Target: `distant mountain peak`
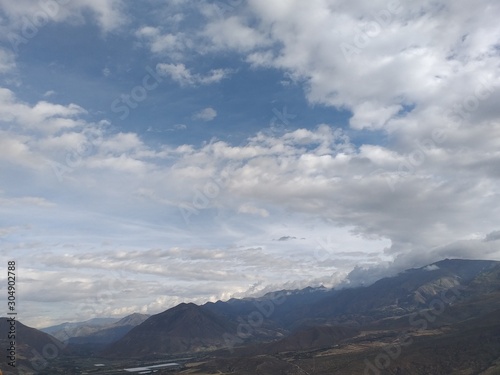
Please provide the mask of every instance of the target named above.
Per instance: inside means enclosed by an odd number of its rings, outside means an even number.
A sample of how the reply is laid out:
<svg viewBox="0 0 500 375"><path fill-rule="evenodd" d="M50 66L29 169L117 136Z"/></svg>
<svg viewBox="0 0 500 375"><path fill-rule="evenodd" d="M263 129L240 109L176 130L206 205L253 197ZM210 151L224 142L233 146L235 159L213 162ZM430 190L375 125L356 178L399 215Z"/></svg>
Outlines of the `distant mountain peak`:
<svg viewBox="0 0 500 375"><path fill-rule="evenodd" d="M223 336L229 332L237 332L235 324L203 307L192 303L182 303L174 307L150 317L144 322L133 329L121 339L106 350L103 354L111 357L138 356L152 352L159 353L179 353L192 351L209 350L223 347L225 343ZM139 346L140 350L136 351Z"/></svg>

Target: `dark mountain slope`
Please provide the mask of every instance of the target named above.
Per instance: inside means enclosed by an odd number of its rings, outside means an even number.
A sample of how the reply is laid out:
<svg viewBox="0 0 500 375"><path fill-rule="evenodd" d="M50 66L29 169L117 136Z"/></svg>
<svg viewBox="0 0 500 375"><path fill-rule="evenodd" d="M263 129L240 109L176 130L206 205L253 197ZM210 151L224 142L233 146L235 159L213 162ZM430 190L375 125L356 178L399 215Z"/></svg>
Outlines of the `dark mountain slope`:
<svg viewBox="0 0 500 375"><path fill-rule="evenodd" d="M17 374L24 373L31 374L46 367L49 361L54 358L67 355L68 351L63 343L48 334L27 326L18 321L16 322L15 331L15 339L8 339L10 324L7 318L0 318L0 348L1 346L0 366L4 374ZM6 357L10 347L10 341L15 341L16 357L17 357L16 368L8 366L9 359ZM49 358L45 360L44 356Z"/></svg>
<svg viewBox="0 0 500 375"><path fill-rule="evenodd" d="M138 326L134 328L121 339L107 348L102 354L109 357L138 357L156 354L192 352L217 349L225 345L223 334L236 332L236 324L228 321L206 309L191 303L187 304L183 303L173 308L152 316Z"/></svg>
<svg viewBox="0 0 500 375"><path fill-rule="evenodd" d="M248 357L262 355L271 355L284 352L300 352L331 347L338 344L347 339L358 335L359 331L353 328L338 326L312 326L310 327L302 327L288 336L282 339L273 342L239 348L235 350L234 356L239 357Z"/></svg>

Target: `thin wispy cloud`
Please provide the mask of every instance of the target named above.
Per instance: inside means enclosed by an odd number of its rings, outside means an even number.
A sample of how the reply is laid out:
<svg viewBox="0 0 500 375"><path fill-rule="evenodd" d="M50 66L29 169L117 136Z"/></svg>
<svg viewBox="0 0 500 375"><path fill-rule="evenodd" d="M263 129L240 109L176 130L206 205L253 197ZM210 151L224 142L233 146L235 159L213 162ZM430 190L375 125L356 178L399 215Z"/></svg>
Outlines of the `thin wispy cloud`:
<svg viewBox="0 0 500 375"><path fill-rule="evenodd" d="M167 76L182 86L187 86L208 85L220 82L222 80L228 77L231 71L223 69L212 69L205 75L195 73L194 75L184 64L163 64L158 64L157 69L160 74Z"/></svg>

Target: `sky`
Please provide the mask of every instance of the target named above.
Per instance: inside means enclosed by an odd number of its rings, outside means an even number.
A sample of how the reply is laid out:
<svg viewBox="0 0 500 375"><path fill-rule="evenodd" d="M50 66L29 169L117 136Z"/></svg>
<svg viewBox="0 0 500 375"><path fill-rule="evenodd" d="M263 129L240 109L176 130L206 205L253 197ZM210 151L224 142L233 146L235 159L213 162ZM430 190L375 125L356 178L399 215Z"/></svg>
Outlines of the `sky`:
<svg viewBox="0 0 500 375"><path fill-rule="evenodd" d="M16 261L18 319L34 328L104 316L119 317L136 312L155 314L185 301L198 303L261 295L267 291L315 286L338 287L364 285L381 277L446 258L500 259L500 105L500 3L493 0L461 1L309 0L18 0L0 0L0 256L2 285L7 284L7 261Z"/></svg>

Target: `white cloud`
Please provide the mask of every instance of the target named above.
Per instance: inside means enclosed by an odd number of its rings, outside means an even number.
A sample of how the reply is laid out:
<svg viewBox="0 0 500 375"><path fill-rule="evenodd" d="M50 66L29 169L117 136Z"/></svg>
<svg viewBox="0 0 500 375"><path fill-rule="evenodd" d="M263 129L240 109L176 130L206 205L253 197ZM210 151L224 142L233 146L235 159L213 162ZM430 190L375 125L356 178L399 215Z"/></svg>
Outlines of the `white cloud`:
<svg viewBox="0 0 500 375"><path fill-rule="evenodd" d="M161 74L168 76L173 80L177 82L182 86L187 85L192 85L196 84L196 80L191 73L189 69L186 68L184 64L157 64L157 71Z"/></svg>
<svg viewBox="0 0 500 375"><path fill-rule="evenodd" d="M437 265L433 264L434 265L429 265L424 268L424 270L428 271L432 271L440 269Z"/></svg>
<svg viewBox="0 0 500 375"><path fill-rule="evenodd" d="M207 107L193 115L193 118L196 119L204 121L210 121L214 120L217 116L217 111L211 107Z"/></svg>
<svg viewBox="0 0 500 375"><path fill-rule="evenodd" d="M81 125L77 117L86 113L84 109L77 105L72 103L66 106L51 103L44 101L40 101L33 106L19 101L11 90L4 88L0 88L0 115L4 120L18 124L20 126L42 132L54 133L62 129L71 128Z"/></svg>
<svg viewBox="0 0 500 375"><path fill-rule="evenodd" d="M206 29L201 33L212 42L215 49L235 49L239 51L250 51L259 46L267 45L267 39L259 31L244 24L244 21L236 16L233 16L221 19L212 23L208 24Z"/></svg>
<svg viewBox="0 0 500 375"><path fill-rule="evenodd" d="M123 9L124 5L122 0L80 0L80 3L73 6L77 7L90 9L94 13L101 28L106 32L111 31L125 24L127 20L127 16Z"/></svg>
<svg viewBox="0 0 500 375"><path fill-rule="evenodd" d="M50 97L55 95L57 93L53 90L48 90L50 91L46 91L43 95L43 97Z"/></svg>
<svg viewBox="0 0 500 375"><path fill-rule="evenodd" d="M85 0L42 2L35 0L26 0L21 3L12 2L7 0L0 0L0 7L6 16L11 32L22 36L22 31L28 22L34 25L41 27L49 22L82 22L84 12L90 11L103 31L108 32L121 26L126 22L127 18L124 12L124 5L122 0Z"/></svg>
<svg viewBox="0 0 500 375"><path fill-rule="evenodd" d="M206 75L194 74L182 63L176 64L170 64L162 63L157 65L157 70L159 74L167 76L178 83L182 86L188 86L207 85L217 83L226 78L230 75L231 71L226 69L214 69L210 71Z"/></svg>
<svg viewBox="0 0 500 375"><path fill-rule="evenodd" d="M37 167L40 160L36 156L29 148L26 144L26 138L16 135L11 135L8 133L0 130L0 147L2 151L0 154L0 160L11 163L15 165L20 165L33 168Z"/></svg>
<svg viewBox="0 0 500 375"><path fill-rule="evenodd" d="M207 19L207 23L191 29L164 31L159 27L145 26L138 33L148 38L165 39L165 45L182 51L181 59L199 53L205 54L223 51L237 52L253 66L272 67L285 71L294 81L303 83L309 101L352 111L351 126L356 129L380 129L398 133L406 122L422 123L418 129L406 126L405 133L420 132L435 127L435 122L448 127L444 114L457 101L462 101L469 96L481 76L492 86L499 85L497 60L498 54L497 41L500 34L500 29L493 14L498 5L488 0L483 0L482 7L460 6L453 4L439 4L429 1L417 5L383 1L348 3L344 1L316 1L306 4L298 0L286 2L277 1L249 0L221 18L216 5L203 4L199 9ZM216 75L206 80L198 79L182 64L167 64L163 67L172 78L185 85L193 85L218 79ZM345 45L350 45L355 52L345 55ZM485 8L493 10L486 15L480 10ZM185 12L189 8L189 3L182 3Z"/></svg>
<svg viewBox="0 0 500 375"><path fill-rule="evenodd" d="M168 33L162 34L161 29L156 27L145 26L136 31L135 36L144 41L145 41L152 53L162 55L166 55L173 60L181 60L184 56L185 51L192 45L186 35L182 33Z"/></svg>
<svg viewBox="0 0 500 375"><path fill-rule="evenodd" d="M361 129L365 128L372 129L376 129L383 128L390 119L394 117L398 112L402 110L402 105L394 105L387 107L385 107L378 103L365 102L353 108L354 114L350 121L351 126L356 129Z"/></svg>
<svg viewBox="0 0 500 375"><path fill-rule="evenodd" d="M99 146L100 151L104 154L115 154L120 155L127 152L136 151L140 150L145 148L145 146L136 133L123 133L122 132L112 135L107 139L102 142Z"/></svg>
<svg viewBox="0 0 500 375"><path fill-rule="evenodd" d="M475 87L479 76L489 76L489 83L498 82L497 45L500 28L493 15L498 5L486 0L481 4L493 11L485 15L480 7L460 6L456 4L438 4L428 1L418 5L404 4L397 6L385 1L359 2L354 5L339 1L319 1L304 3L298 0L286 2L277 1L251 0L234 15L223 19L213 16L204 30L209 45L204 47L236 51L246 57L251 64L264 67L274 67L286 71L294 79L305 83L305 91L309 101L349 109L354 113L350 123L354 128L383 129L398 131L402 125L398 118L402 106L413 106L415 114L420 116L432 106L442 106L443 112L452 105L454 100L462 100L470 94L471 87ZM356 52L346 57L341 49L348 43ZM432 122L443 122L440 118L434 116Z"/></svg>

